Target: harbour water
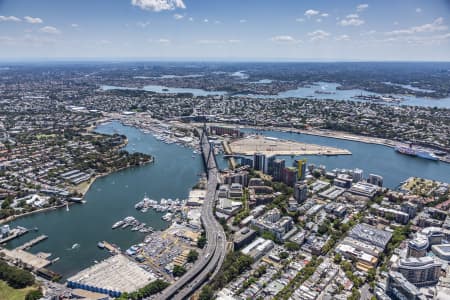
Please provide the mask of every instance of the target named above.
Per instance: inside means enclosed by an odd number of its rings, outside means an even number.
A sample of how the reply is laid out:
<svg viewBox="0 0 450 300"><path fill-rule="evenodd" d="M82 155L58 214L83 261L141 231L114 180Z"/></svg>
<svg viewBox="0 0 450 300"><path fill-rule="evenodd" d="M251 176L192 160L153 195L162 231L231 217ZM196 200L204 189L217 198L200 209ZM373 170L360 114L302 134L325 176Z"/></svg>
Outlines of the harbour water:
<svg viewBox="0 0 450 300"><path fill-rule="evenodd" d="M29 249L32 253L43 252L49 252L61 259L49 268L67 277L73 275L80 270L110 255L105 250L101 250L97 247L97 243L104 240L115 244L124 249L143 240L146 234L132 231L129 228L112 230L111 226L117 221L127 216L133 216L157 230L166 228L169 224L160 218L165 214L150 210L146 213L142 213L134 208L135 203L143 199L146 192L148 197L157 200L162 198L183 199L187 198L190 189L197 181L199 173L203 172L201 160L199 154L192 158L192 150L174 144L168 145L155 139L152 135L144 133L135 128L123 126L118 123L109 123L98 128L98 132L111 134L116 133L125 134L130 142L126 148L129 152L137 151L150 154L155 156L155 163L120 171L98 179L91 187L85 197L86 203L69 206L71 210L62 209L34 215L19 219L11 223L11 227L18 225L32 229L38 226L39 232L31 232L9 243L8 248L15 247L42 234L48 235L49 239ZM72 248L76 243L80 246Z"/></svg>
<svg viewBox="0 0 450 300"><path fill-rule="evenodd" d="M11 223L12 226L20 225L31 229L35 227L39 228L39 232L31 232L9 243L8 247L15 247L42 234L48 235L48 239L30 249L31 252L51 252L53 257L60 257L59 261L49 268L67 277L73 275L82 269L108 256L107 251L97 248L97 242L105 240L118 245L123 249L142 241L144 234L126 229L111 230L112 223L131 215L155 229L164 229L168 224L160 219L163 214L150 210L146 213L142 213L134 208L134 204L142 199L145 193L151 198L157 200L164 198L186 198L191 187L197 182L198 174L203 172L200 155L196 155L192 159L192 150L173 144L169 145L155 139L151 134L147 134L135 128L124 126L115 121L98 127L98 132L109 134L117 133L127 135L129 142L126 150L148 153L155 156L155 163L114 173L99 179L92 185L85 198L88 203L81 205L71 205L69 213L64 209L34 215L19 219ZM353 153L352 155L328 157L320 156L307 156L308 163L321 164L326 165L328 169L337 168L363 168L366 176L370 173L376 173L384 176L386 186L394 188L403 180L413 175L450 182L450 164L419 159L398 154L391 148L378 145L367 144L330 138L271 131L257 131L268 136L290 139L348 149ZM221 168L226 167L226 161L219 157L218 162ZM285 157L289 166L294 158ZM76 243L80 246L73 247Z"/></svg>
<svg viewBox="0 0 450 300"><path fill-rule="evenodd" d="M116 86L102 85L101 88L103 90L112 90L116 89L125 90L142 90L152 92L165 94L172 93L190 93L196 96L207 96L220 95L224 95L227 93L223 91L207 91L202 89L188 88L179 88L169 87L158 85L149 85L145 86L141 89L135 88L120 87Z"/></svg>
<svg viewBox="0 0 450 300"><path fill-rule="evenodd" d="M353 155L333 156L300 156L306 158L308 164L312 163L316 165L325 165L329 171L335 168L344 168L349 169L358 168L363 169L366 177L371 173L377 174L384 177L384 186L394 189L398 187L400 183L411 176L415 176L447 182L450 182L450 164L438 161L434 161L405 155L397 153L393 148L382 145L369 144L339 139L295 133L272 131L265 131L246 129L246 133L257 133L267 136L292 140L315 144L330 146L349 150ZM294 160L300 157L282 156L279 157L286 160L286 165L291 166Z"/></svg>
<svg viewBox="0 0 450 300"><path fill-rule="evenodd" d="M351 97L362 95L367 96L371 95L382 96L384 95L359 89L343 90L335 89L340 85L336 83L318 82L313 85L305 87L300 87L296 89L281 92L276 95L250 95L251 97L258 98L287 98L291 97L308 98L312 100L317 99L321 100L330 99L340 101L357 101L366 102L366 101L353 98ZM395 97L397 97L405 99L399 104L393 104L397 105L423 106L427 107L450 108L450 97L441 99L434 99L430 98L400 95ZM407 88L410 86L402 85L402 86ZM316 93L317 90L320 93Z"/></svg>
<svg viewBox="0 0 450 300"><path fill-rule="evenodd" d="M330 99L340 101L354 101L367 102L364 100L359 100L352 97L362 95L367 96L371 95L382 96L384 95L358 89L346 90L335 89L340 85L336 83L318 82L313 85L305 87L300 87L296 89L281 92L276 95L244 95L246 96L256 98L289 98L291 97L306 98L313 100L319 100ZM439 99L401 95L402 96L395 96L405 99L399 104L388 104L391 105L404 105L445 108L450 108L450 97ZM149 85L144 87L140 90L150 91L158 93L191 93L195 96L201 96L224 95L227 93L223 91L208 91L201 89L167 87L158 85ZM134 88L115 86L101 85L102 90L123 89L138 90L140 88ZM270 83L271 81L267 79L264 79L254 83ZM418 90L411 86L410 90ZM407 85L401 85L407 88L410 87ZM237 94L236 97L245 96Z"/></svg>

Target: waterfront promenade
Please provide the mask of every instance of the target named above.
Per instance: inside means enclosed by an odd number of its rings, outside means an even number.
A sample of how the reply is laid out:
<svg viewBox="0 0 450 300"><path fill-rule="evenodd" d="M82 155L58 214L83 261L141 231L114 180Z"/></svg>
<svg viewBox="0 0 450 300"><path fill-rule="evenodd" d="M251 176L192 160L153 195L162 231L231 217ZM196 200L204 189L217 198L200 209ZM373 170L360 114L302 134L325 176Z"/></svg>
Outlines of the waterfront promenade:
<svg viewBox="0 0 450 300"><path fill-rule="evenodd" d="M204 253L205 253L189 271L177 281L163 291L159 299L185 299L194 292L218 270L221 266L225 257L226 251L226 238L224 230L214 216L213 209L215 203L217 186L219 182L219 177L218 170L214 154L212 150L205 129L201 136L200 144L205 167L208 177L207 191L202 208L201 219L206 232L207 244Z"/></svg>

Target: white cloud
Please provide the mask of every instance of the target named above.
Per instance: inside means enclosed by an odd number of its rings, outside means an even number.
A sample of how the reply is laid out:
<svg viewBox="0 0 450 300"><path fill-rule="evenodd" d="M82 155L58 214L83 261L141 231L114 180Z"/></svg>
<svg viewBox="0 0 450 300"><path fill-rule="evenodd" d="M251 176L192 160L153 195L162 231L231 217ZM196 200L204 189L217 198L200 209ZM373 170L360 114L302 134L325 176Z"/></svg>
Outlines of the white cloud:
<svg viewBox="0 0 450 300"><path fill-rule="evenodd" d="M139 27L144 28L148 27L151 23L148 21L146 22L138 22L135 24Z"/></svg>
<svg viewBox="0 0 450 300"><path fill-rule="evenodd" d="M277 35L279 36L275 36L270 39L272 41L278 43L293 44L301 42L302 41L298 40L291 36L287 35Z"/></svg>
<svg viewBox="0 0 450 300"><path fill-rule="evenodd" d="M104 39L99 41L98 40L97 44L103 46L112 44L113 43L109 40Z"/></svg>
<svg viewBox="0 0 450 300"><path fill-rule="evenodd" d="M386 33L386 35L410 35L420 33L435 32L440 31L444 31L448 29L447 25L443 25L444 19L440 17L436 19L431 23L426 24L418 26L410 27L410 28L391 31Z"/></svg>
<svg viewBox="0 0 450 300"><path fill-rule="evenodd" d="M345 17L348 19L359 18L359 15L357 14L350 14Z"/></svg>
<svg viewBox="0 0 450 300"><path fill-rule="evenodd" d="M0 22L7 22L9 21L14 22L20 22L21 20L21 19L15 16L0 16Z"/></svg>
<svg viewBox="0 0 450 300"><path fill-rule="evenodd" d="M221 24L221 21L216 20L215 19L214 24Z"/></svg>
<svg viewBox="0 0 450 300"><path fill-rule="evenodd" d="M247 23L247 20L246 19L242 19L238 21L241 23Z"/></svg>
<svg viewBox="0 0 450 300"><path fill-rule="evenodd" d="M7 45L9 46L14 45L16 44L16 40L14 38L7 36L0 36L0 45Z"/></svg>
<svg viewBox="0 0 450 300"><path fill-rule="evenodd" d="M70 25L72 26L70 27L75 28L79 28L79 24L74 23Z"/></svg>
<svg viewBox="0 0 450 300"><path fill-rule="evenodd" d="M203 21L204 23L208 23L210 21L208 19L204 19Z"/></svg>
<svg viewBox="0 0 450 300"><path fill-rule="evenodd" d="M39 24L43 23L43 20L40 18L28 16L26 16L25 15L24 20L27 22L31 24Z"/></svg>
<svg viewBox="0 0 450 300"><path fill-rule="evenodd" d="M157 12L167 10L173 10L177 8L180 8L185 9L186 7L183 1L184 0L131 0L131 4L134 6L137 6L145 10L149 10Z"/></svg>
<svg viewBox="0 0 450 300"><path fill-rule="evenodd" d="M43 47L56 43L56 39L45 36L40 35L38 36L30 34L27 34L23 36L8 37L10 36L0 36L0 45L4 45L8 46L17 45L28 47L40 47L45 46Z"/></svg>
<svg viewBox="0 0 450 300"><path fill-rule="evenodd" d="M377 33L376 30L368 30L370 31L361 32L360 35L361 36L371 36Z"/></svg>
<svg viewBox="0 0 450 300"><path fill-rule="evenodd" d="M148 39L148 42L152 43L156 43L164 45L170 44L171 42L171 40L166 38L160 38L155 40L153 39Z"/></svg>
<svg viewBox="0 0 450 300"><path fill-rule="evenodd" d="M165 38L161 38L155 42L162 44L168 44L172 42L168 39L166 38Z"/></svg>
<svg viewBox="0 0 450 300"><path fill-rule="evenodd" d="M52 26L45 26L40 29L41 32L49 34L59 34L62 32L56 28Z"/></svg>
<svg viewBox="0 0 450 300"><path fill-rule="evenodd" d="M433 35L429 36L419 35L402 35L390 36L387 38L379 40L377 41L380 42L391 43L396 42L404 44L407 43L407 44L422 45L439 45L444 42L448 42L450 39L450 33L443 33L445 34Z"/></svg>
<svg viewBox="0 0 450 300"><path fill-rule="evenodd" d="M418 13L421 13L422 11L422 9L420 8L416 8L416 10L414 10Z"/></svg>
<svg viewBox="0 0 450 300"><path fill-rule="evenodd" d="M321 17L327 17L330 15L327 13L323 13L322 12Z"/></svg>
<svg viewBox="0 0 450 300"><path fill-rule="evenodd" d="M298 18L297 17L296 22L303 22L306 20L303 18Z"/></svg>
<svg viewBox="0 0 450 300"><path fill-rule="evenodd" d="M184 16L180 14L174 14L174 16L173 16L175 20L180 20L184 18Z"/></svg>
<svg viewBox="0 0 450 300"><path fill-rule="evenodd" d="M218 45L229 44L233 44L240 43L240 40L235 39L223 40L207 39L203 39L197 41L198 44L211 45Z"/></svg>
<svg viewBox="0 0 450 300"><path fill-rule="evenodd" d="M357 11L360 12L364 11L370 6L367 4L361 4L357 6Z"/></svg>
<svg viewBox="0 0 450 300"><path fill-rule="evenodd" d="M338 24L339 24L342 26L359 26L364 24L365 22L364 20L360 18L358 14L349 14L351 15L347 15L346 18L341 20Z"/></svg>
<svg viewBox="0 0 450 300"><path fill-rule="evenodd" d="M311 41L316 41L323 40L330 36L330 33L327 32L322 30L317 30L312 32L311 32L307 34L310 38Z"/></svg>
<svg viewBox="0 0 450 300"><path fill-rule="evenodd" d="M311 9L307 10L306 10L304 14L305 16L309 18L317 15L320 13L319 11Z"/></svg>
<svg viewBox="0 0 450 300"><path fill-rule="evenodd" d="M340 41L349 41L350 39L350 37L348 35L344 34L342 35L341 35L335 38L335 40Z"/></svg>
<svg viewBox="0 0 450 300"><path fill-rule="evenodd" d="M192 22L194 21L194 18L193 17L189 17L189 19L188 20Z"/></svg>

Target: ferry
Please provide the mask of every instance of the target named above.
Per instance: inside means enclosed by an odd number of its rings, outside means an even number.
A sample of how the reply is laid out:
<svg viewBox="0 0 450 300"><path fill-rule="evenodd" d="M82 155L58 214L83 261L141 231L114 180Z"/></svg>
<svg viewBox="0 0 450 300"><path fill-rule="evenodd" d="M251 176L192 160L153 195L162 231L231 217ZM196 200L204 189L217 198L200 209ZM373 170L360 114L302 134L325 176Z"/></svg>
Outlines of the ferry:
<svg viewBox="0 0 450 300"><path fill-rule="evenodd" d="M395 148L395 152L396 151L402 154L431 160L436 161L438 160L438 157L432 153L429 152L424 150L415 149L411 147L409 147L399 146Z"/></svg>

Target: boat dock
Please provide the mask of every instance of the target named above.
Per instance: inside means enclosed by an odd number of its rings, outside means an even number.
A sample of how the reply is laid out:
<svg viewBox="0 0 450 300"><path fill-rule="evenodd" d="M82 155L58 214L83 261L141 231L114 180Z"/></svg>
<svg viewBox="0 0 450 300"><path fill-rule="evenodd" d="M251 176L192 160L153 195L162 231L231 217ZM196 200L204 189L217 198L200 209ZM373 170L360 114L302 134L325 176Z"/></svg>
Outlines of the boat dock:
<svg viewBox="0 0 450 300"><path fill-rule="evenodd" d="M41 235L34 239L16 248L18 250L24 250L28 249L42 241L43 241L49 238L48 237L47 235Z"/></svg>
<svg viewBox="0 0 450 300"><path fill-rule="evenodd" d="M17 249L11 250L5 249L1 249L0 253L3 253L6 260L14 262L20 261L23 264L33 270L37 270L43 268L44 268L51 264L51 261L50 261L46 259L30 253L23 250Z"/></svg>
<svg viewBox="0 0 450 300"><path fill-rule="evenodd" d="M23 227L18 226L18 227L11 230L11 234L6 237L2 239L0 239L0 244L6 243L25 234L29 232L29 230Z"/></svg>
<svg viewBox="0 0 450 300"><path fill-rule="evenodd" d="M120 249L105 241L101 242L103 243L105 248L110 252L114 254L118 254L120 253Z"/></svg>

